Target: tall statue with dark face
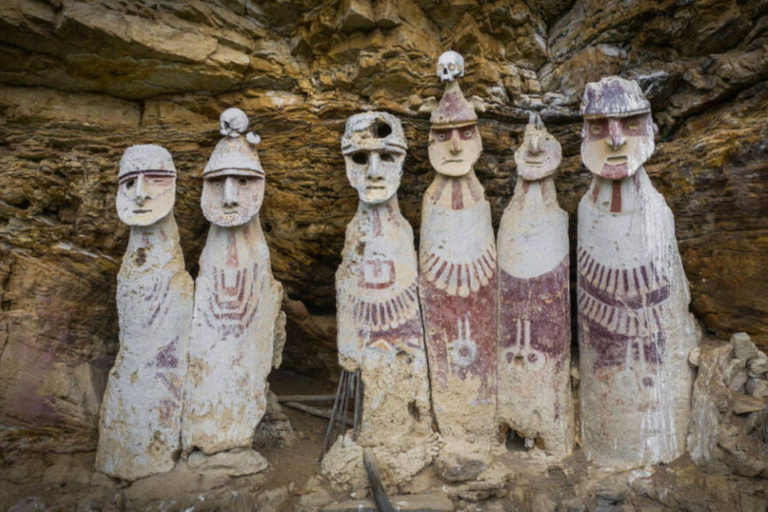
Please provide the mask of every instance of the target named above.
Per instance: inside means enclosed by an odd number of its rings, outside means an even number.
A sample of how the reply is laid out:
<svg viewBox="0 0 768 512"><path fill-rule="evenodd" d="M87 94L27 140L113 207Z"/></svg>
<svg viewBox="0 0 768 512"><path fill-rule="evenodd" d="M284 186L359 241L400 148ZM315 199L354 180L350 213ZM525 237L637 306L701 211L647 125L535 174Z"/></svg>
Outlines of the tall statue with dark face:
<svg viewBox="0 0 768 512"><path fill-rule="evenodd" d="M397 195L402 176L407 144L401 123L396 117L384 112L370 112L352 116L347 121L342 146L348 180L359 196L357 212L347 227L343 258L336 275L338 340L340 364L349 372L359 371L363 385L362 422L356 445L373 449L387 485L404 484L433 460L436 439L432 434L432 417L429 396L428 370L418 293L417 259L411 226L400 212ZM347 456L350 439L340 438L326 456L330 459ZM334 465L327 461L323 469L329 472ZM351 453L361 454L352 447Z"/></svg>
<svg viewBox="0 0 768 512"><path fill-rule="evenodd" d="M558 204L554 180L554 174L561 160L561 145L547 130L537 113L532 114L521 145L515 153L518 177L513 198L503 213L498 233L499 301L498 419L501 426L524 438L528 449L538 448L555 457L565 457L573 448L573 409L570 386L570 320L568 215Z"/></svg>
<svg viewBox="0 0 768 512"><path fill-rule="evenodd" d="M428 154L436 175L424 196L419 254L419 288L423 310L426 345L429 357L431 386L436 422L446 443L437 462L442 476L449 480L456 481L474 478L488 465L495 433L496 389L496 294L496 248L489 203L485 200L483 187L475 174L474 167L483 149L474 106L466 100L455 77L463 72L463 61L453 55L443 55L437 74L448 81L443 98L431 115Z"/></svg>
<svg viewBox="0 0 768 512"><path fill-rule="evenodd" d="M654 152L654 126L649 103L637 83L613 76L587 85L582 104L584 123L581 153L584 164L593 174L592 184L580 203L578 214L578 315L581 376L580 391L582 441L588 459L603 465L624 466L669 462L684 452L689 413L693 374L687 363L688 353L698 342L697 328L688 310L689 292L676 241L673 215L663 198L654 188L643 165Z"/></svg>
<svg viewBox="0 0 768 512"><path fill-rule="evenodd" d="M132 480L172 470L179 450L184 381L187 370L187 356L192 312L193 282L186 270L173 211L176 185L176 170L169 151L157 145L139 145L128 148L121 159L116 202L119 219L131 227L129 242L118 277L117 304L120 329L120 350L109 376L109 381L102 403L96 468L108 474L125 480Z"/></svg>
<svg viewBox="0 0 768 512"><path fill-rule="evenodd" d="M248 461L250 474L266 468L266 460L251 449L256 429L266 410L267 377L273 364L275 329L282 298L282 287L272 275L269 251L258 214L264 198L265 173L253 146L259 139L251 133L244 135L249 120L240 109L228 109L221 117L223 139L219 142L203 172L202 211L212 224L200 260L200 271L196 281L195 300L182 435L185 453L200 450L191 456L192 465L204 465L207 457L223 452L236 452Z"/></svg>

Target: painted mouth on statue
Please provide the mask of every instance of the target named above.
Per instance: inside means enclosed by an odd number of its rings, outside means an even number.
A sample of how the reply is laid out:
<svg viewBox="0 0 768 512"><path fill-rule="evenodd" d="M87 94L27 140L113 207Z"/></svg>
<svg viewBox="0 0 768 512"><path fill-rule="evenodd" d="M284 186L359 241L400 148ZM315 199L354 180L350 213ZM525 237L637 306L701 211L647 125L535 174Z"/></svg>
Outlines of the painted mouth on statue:
<svg viewBox="0 0 768 512"><path fill-rule="evenodd" d="M150 209L137 209L133 210L134 215L135 214L140 214L151 213L152 210Z"/></svg>
<svg viewBox="0 0 768 512"><path fill-rule="evenodd" d="M386 187L384 186L377 186L371 185L366 187L366 190L372 191L377 190L385 190Z"/></svg>
<svg viewBox="0 0 768 512"><path fill-rule="evenodd" d="M620 163L613 164L607 163L603 166L603 170L601 174L604 178L611 179L620 179L629 176L627 161L625 156L624 161Z"/></svg>
<svg viewBox="0 0 768 512"><path fill-rule="evenodd" d="M524 161L527 165L538 166L539 166L543 164L543 160L526 160Z"/></svg>
<svg viewBox="0 0 768 512"><path fill-rule="evenodd" d="M236 209L226 209L222 212L226 215L234 215L238 213L238 210Z"/></svg>
<svg viewBox="0 0 768 512"><path fill-rule="evenodd" d="M610 156L606 158L606 163L610 165L616 165L624 163L628 160L626 155L619 155L617 156Z"/></svg>
<svg viewBox="0 0 768 512"><path fill-rule="evenodd" d="M462 163L465 161L462 159L446 159L448 160L444 160L443 163Z"/></svg>

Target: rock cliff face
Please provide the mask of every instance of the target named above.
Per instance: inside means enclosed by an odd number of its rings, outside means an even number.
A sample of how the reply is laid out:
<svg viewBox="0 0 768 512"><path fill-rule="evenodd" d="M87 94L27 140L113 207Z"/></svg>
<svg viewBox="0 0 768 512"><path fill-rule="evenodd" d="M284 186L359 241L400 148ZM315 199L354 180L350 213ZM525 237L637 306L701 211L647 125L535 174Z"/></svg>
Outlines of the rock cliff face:
<svg viewBox="0 0 768 512"><path fill-rule="evenodd" d="M199 207L202 168L216 141L218 113L231 105L245 109L263 140L259 150L268 180L262 220L271 250L275 276L285 284L289 334L285 365L304 372L328 373L335 370L334 273L340 261L345 227L356 209L356 192L347 184L339 143L347 115L371 108L401 116L410 145L400 197L403 214L418 229L421 198L432 177L426 150L428 119L417 111L423 99L442 92L433 70L438 54L451 47L466 56L465 94L481 96L489 106L479 125L486 148L476 170L492 206L496 226L516 182L513 152L518 147L529 112L536 109L563 146L564 162L557 179L560 201L575 223L576 206L590 179L580 162L578 102L585 83L616 72L639 81L651 101L660 132L648 172L674 211L682 256L692 289L694 313L712 333L723 336L746 330L764 348L768 343L768 163L768 2L724 0L621 2L617 0L539 0L487 2L478 0L202 1L177 2L108 0L13 0L0 3L0 434L0 449L80 450L93 448L100 393L117 349L115 278L129 233L116 217L114 205L118 158L129 144L158 143L172 151L179 173L176 213L186 260L194 276L207 229Z"/></svg>

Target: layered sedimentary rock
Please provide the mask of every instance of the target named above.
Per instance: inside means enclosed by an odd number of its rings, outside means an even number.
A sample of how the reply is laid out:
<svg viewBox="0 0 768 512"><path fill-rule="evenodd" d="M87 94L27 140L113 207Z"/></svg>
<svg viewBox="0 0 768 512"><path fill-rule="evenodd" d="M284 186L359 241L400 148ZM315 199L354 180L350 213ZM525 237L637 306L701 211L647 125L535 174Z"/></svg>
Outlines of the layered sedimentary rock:
<svg viewBox="0 0 768 512"><path fill-rule="evenodd" d="M561 161L561 146L546 129L537 114L531 116L522 144L514 154L519 178L512 199L502 215L497 239L499 276L498 379L497 422L523 438L529 448L536 444L547 452L559 456L568 455L573 445L573 404L571 399L570 372L571 324L570 319L568 214L559 207L553 175Z"/></svg>
<svg viewBox="0 0 768 512"><path fill-rule="evenodd" d="M244 112L230 108L221 115L223 139L219 142L204 171L204 188L201 201L204 214L212 224L200 260L200 271L196 280L195 305L189 355L189 365L181 439L186 453L196 449L209 456L229 450L250 450L258 424L266 410L267 377L271 370L274 356L275 327L282 297L282 287L272 276L269 252L258 214L264 195L265 173L252 146L259 138L245 132L248 122ZM253 472L264 469L265 464L253 464ZM263 460L255 452L249 457Z"/></svg>
<svg viewBox="0 0 768 512"><path fill-rule="evenodd" d="M122 221L131 226L131 234L118 278L117 303L120 325L120 350L110 374L101 409L96 467L107 474L126 480L132 480L172 470L180 452L181 419L192 313L193 281L186 271L173 210L175 200L176 170L170 154L162 147L151 145L129 147L121 161L117 201L118 213Z"/></svg>
<svg viewBox="0 0 768 512"><path fill-rule="evenodd" d="M689 300L688 284L678 251L672 212L651 182L643 166L654 150L654 127L648 102L637 84L617 77L609 77L587 85L582 106L584 121L582 156L585 165L594 175L591 187L580 203L578 215L578 299L580 366L580 400L582 439L588 460L610 466L649 464L671 461L683 453L689 417L693 373L687 363L689 353L698 343L699 332L688 310Z"/></svg>
<svg viewBox="0 0 768 512"><path fill-rule="evenodd" d="M450 480L462 480L474 477L487 465L495 431L496 387L496 247L489 204L473 168L482 150L482 141L477 126L477 116L472 105L465 99L457 81L440 73L441 79L449 80L439 105L432 113L429 140L429 158L437 174L424 195L419 253L419 291L423 312L426 344L429 358L432 398L436 421L445 442L438 462L444 477ZM440 59L439 68L456 63L445 64L445 55Z"/></svg>
<svg viewBox="0 0 768 512"><path fill-rule="evenodd" d="M99 399L119 346L114 284L130 232L114 214L115 164L127 146L153 142L170 149L179 171L176 213L184 256L193 275L209 228L200 211L200 171L219 136L214 128L220 112L232 104L242 107L261 130L260 157L270 172L262 218L275 276L286 286L289 341L284 363L295 370L327 376L337 370L334 274L340 263L346 225L356 211L358 198L338 170L344 165L337 147L346 117L362 110L385 110L400 116L411 145L399 195L401 211L419 236L421 200L432 179L425 143L429 120L418 112L422 99L442 92L434 77L434 59L447 47L469 56L463 86L467 95L481 96L489 107L478 124L485 148L474 170L485 187L495 226L513 193L515 173L509 148L518 146L530 111L537 110L563 146L563 162L556 179L561 205L572 217L590 180L578 157L581 125L578 106L585 83L617 72L638 80L653 106L660 132L655 153L645 168L673 211L682 259L691 284L692 310L710 331L726 340L735 331L748 331L763 350L767 343L768 187L765 111L768 107L765 6L759 2L701 0L696 2L538 1L500 3L472 1L289 2L269 0L248 3L75 1L42 2L29 0L0 4L0 324L0 440L3 449L77 450L95 447ZM577 247L571 225L571 248Z"/></svg>
<svg viewBox="0 0 768 512"><path fill-rule="evenodd" d="M360 431L356 441L359 446L372 447L387 483L403 484L433 460L434 452L428 370L418 290L418 268L412 228L400 212L397 197L407 145L400 121L388 113L372 112L353 116L348 119L342 145L349 180L360 196L358 211L348 226L342 262L336 274L338 305L338 340L340 364L348 371L360 370L363 389ZM329 457L340 456L339 450L331 450ZM336 480L344 479L344 475L331 475ZM335 467L329 461L324 467Z"/></svg>

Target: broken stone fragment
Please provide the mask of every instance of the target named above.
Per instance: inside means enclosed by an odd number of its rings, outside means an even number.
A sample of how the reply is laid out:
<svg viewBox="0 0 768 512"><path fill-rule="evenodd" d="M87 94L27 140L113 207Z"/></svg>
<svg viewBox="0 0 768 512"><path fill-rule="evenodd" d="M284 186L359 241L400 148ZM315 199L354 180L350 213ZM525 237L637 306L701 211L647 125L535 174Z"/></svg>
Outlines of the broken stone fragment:
<svg viewBox="0 0 768 512"><path fill-rule="evenodd" d="M744 332L736 333L731 337L730 342L733 352L733 357L737 359L747 360L755 356L758 351L755 345L748 334Z"/></svg>
<svg viewBox="0 0 768 512"><path fill-rule="evenodd" d="M187 459L187 463L190 468L197 472L218 471L233 477L255 474L265 470L268 466L267 460L257 452L251 449L236 449L223 452L220 452L210 456L198 451L193 452Z"/></svg>
<svg viewBox="0 0 768 512"><path fill-rule="evenodd" d="M747 393L755 397L760 398L768 397L768 383L765 379L759 378L750 378L747 382L745 389Z"/></svg>
<svg viewBox="0 0 768 512"><path fill-rule="evenodd" d="M735 392L743 392L747 380L746 363L745 359L730 359L723 370L723 375L726 384L729 389Z"/></svg>
<svg viewBox="0 0 768 512"><path fill-rule="evenodd" d="M698 368L701 351L700 347L695 347L690 351L688 358L689 365L693 368Z"/></svg>
<svg viewBox="0 0 768 512"><path fill-rule="evenodd" d="M764 352L758 351L756 355L748 361L748 365L749 373L751 377L756 377L768 373L768 356Z"/></svg>

